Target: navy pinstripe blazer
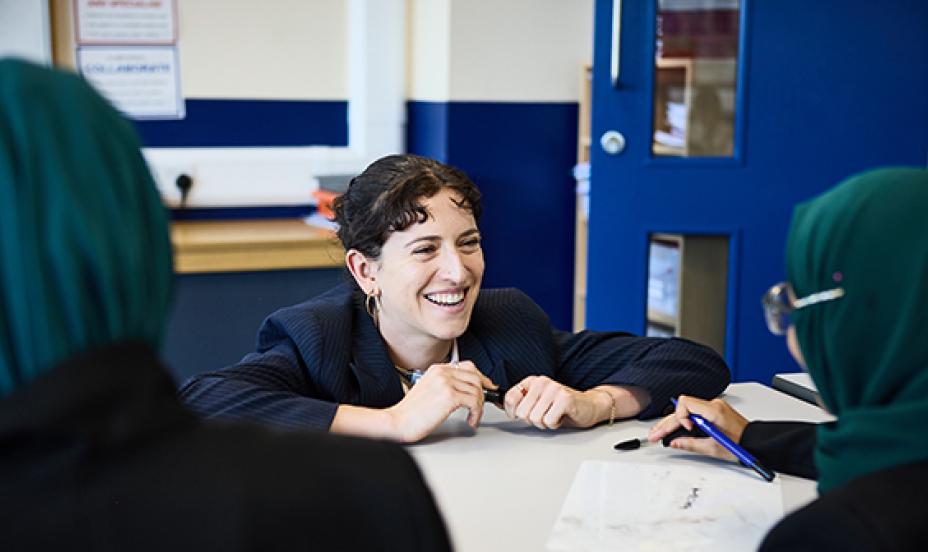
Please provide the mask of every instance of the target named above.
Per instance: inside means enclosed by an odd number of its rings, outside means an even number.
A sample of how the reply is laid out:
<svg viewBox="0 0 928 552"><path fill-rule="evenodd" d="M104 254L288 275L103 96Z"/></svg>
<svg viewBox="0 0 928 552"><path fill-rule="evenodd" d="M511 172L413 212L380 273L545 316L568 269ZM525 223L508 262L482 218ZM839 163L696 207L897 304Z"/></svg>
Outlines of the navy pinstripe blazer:
<svg viewBox="0 0 928 552"><path fill-rule="evenodd" d="M328 429L340 403L382 408L394 405L403 398L403 389L381 337L362 304L362 294L351 284L344 284L309 301L278 310L265 320L257 336L257 351L246 355L237 365L191 378L179 391L181 399L196 412L209 417L249 420L286 428ZM546 375L574 389L584 390L600 384L641 386L651 394L651 403L639 416L645 418L660 415L672 396L683 393L704 398L716 397L728 385L730 374L723 360L710 348L681 339L645 338L622 333L581 332L574 334L553 329L546 314L525 294L514 289L481 289L467 331L457 339L461 360L470 360L504 391L528 375Z"/></svg>

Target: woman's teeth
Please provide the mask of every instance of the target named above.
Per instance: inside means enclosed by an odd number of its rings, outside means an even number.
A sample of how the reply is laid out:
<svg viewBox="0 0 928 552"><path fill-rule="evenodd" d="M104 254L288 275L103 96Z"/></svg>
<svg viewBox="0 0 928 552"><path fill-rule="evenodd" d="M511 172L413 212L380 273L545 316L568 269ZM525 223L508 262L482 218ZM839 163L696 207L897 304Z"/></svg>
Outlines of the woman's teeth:
<svg viewBox="0 0 928 552"><path fill-rule="evenodd" d="M433 303L444 306L451 306L459 304L464 299L465 293L463 292L459 292L455 293L447 293L429 294L425 295L426 299Z"/></svg>

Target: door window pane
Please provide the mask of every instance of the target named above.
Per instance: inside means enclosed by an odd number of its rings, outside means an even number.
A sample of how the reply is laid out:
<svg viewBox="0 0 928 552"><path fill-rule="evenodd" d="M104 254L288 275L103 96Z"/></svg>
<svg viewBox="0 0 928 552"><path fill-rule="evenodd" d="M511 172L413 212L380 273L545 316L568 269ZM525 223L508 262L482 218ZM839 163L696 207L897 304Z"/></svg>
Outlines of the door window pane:
<svg viewBox="0 0 928 552"><path fill-rule="evenodd" d="M728 235L671 234L654 233L650 235L648 273L648 288L646 318L646 331L648 336L680 336L708 345L723 355L725 350L728 285L728 260L730 248Z"/></svg>
<svg viewBox="0 0 928 552"><path fill-rule="evenodd" d="M668 337L675 336L678 325L678 307L679 293L681 236L665 235L652 235L649 246L647 313L647 336Z"/></svg>
<svg viewBox="0 0 928 552"><path fill-rule="evenodd" d="M729 157L733 156L737 65L739 41L740 0L657 0L655 75L652 153L656 156L701 157Z"/></svg>

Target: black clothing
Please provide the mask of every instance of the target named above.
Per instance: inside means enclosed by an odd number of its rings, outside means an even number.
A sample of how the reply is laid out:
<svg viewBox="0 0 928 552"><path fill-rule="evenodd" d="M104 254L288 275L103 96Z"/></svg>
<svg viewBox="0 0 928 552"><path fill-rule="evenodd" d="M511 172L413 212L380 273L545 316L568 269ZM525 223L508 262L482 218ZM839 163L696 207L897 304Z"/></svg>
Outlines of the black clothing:
<svg viewBox="0 0 928 552"><path fill-rule="evenodd" d="M761 552L803 552L852 551L856 552L921 551L928 549L928 522L926 518L925 495L928 490L928 461L864 475L836 488L810 504L786 517L770 531L761 546Z"/></svg>
<svg viewBox="0 0 928 552"><path fill-rule="evenodd" d="M772 421L755 421L749 423L741 437L740 444L753 455L766 467L772 470L815 480L818 474L813 458L816 441L816 432L817 424L804 422Z"/></svg>
<svg viewBox="0 0 928 552"><path fill-rule="evenodd" d="M853 480L833 490L781 520L767 535L760 548L761 552L894 551L924 551L928 542L928 523L925 519L925 494L928 490L928 461L873 473ZM816 442L816 424L803 422L750 422L743 433L740 443L770 469L809 478L816 478L818 473L813 458Z"/></svg>
<svg viewBox="0 0 928 552"><path fill-rule="evenodd" d="M309 301L279 310L267 318L258 333L257 352L246 355L238 365L194 377L181 388L180 397L193 410L207 416L255 421L289 429L329 429L339 403L381 408L392 406L403 399L403 388L381 337L363 306L363 297L354 285L345 284ZM657 417L673 395L683 394L712 399L724 390L731 376L722 358L708 347L680 339L645 338L623 333L585 331L574 334L553 329L546 315L526 294L514 289L481 289L467 330L457 339L461 360L470 360L504 392L528 375L545 375L569 387L582 390L603 384L638 386L648 391L652 402L639 414L639 418Z"/></svg>
<svg viewBox="0 0 928 552"><path fill-rule="evenodd" d="M450 546L443 522L415 464L403 449L394 444L312 433L287 434L241 425L203 423L176 403L173 386L152 352L145 345L125 344L81 356L60 366L0 402L0 547L4 550L348 550L448 550Z"/></svg>

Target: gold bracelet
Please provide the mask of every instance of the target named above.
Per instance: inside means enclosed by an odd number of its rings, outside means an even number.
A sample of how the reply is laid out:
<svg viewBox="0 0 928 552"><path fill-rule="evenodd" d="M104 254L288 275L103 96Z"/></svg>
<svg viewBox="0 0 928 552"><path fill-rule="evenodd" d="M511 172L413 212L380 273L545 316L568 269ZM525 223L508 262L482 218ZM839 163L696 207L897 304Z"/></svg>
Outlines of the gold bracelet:
<svg viewBox="0 0 928 552"><path fill-rule="evenodd" d="M606 394L609 398L611 402L610 414L608 424L610 426L614 425L616 410L616 402L615 398L612 394L607 391L603 389L597 389L595 390Z"/></svg>

